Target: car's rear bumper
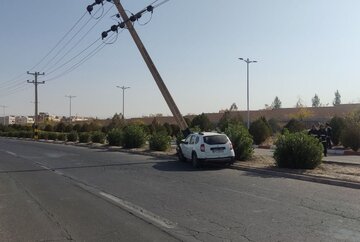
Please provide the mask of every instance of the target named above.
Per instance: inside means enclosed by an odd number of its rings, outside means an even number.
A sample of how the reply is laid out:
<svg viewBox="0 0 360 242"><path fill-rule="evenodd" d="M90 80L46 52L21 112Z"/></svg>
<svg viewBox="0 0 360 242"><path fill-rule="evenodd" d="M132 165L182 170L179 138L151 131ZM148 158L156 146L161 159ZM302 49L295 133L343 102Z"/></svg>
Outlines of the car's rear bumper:
<svg viewBox="0 0 360 242"><path fill-rule="evenodd" d="M233 163L235 161L235 157L234 157L230 156L232 157L227 157L213 158L209 158L203 159L199 158L200 161L204 163Z"/></svg>

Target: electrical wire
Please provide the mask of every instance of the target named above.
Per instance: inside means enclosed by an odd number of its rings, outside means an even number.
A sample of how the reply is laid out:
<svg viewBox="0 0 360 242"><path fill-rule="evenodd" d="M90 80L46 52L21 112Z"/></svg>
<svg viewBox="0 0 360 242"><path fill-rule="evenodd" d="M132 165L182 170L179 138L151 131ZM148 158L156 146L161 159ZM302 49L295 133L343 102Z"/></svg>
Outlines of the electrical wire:
<svg viewBox="0 0 360 242"><path fill-rule="evenodd" d="M101 19L97 21L93 25L78 41L55 62L49 69L44 71L47 72L50 70L56 69L55 68L55 66L61 62L70 52L76 48L89 33L99 24ZM100 18L102 18L107 15L109 11L113 8L113 4L111 7L109 7L105 14Z"/></svg>
<svg viewBox="0 0 360 242"><path fill-rule="evenodd" d="M75 23L53 47L33 66L28 70L32 70L39 66L54 50L58 47L61 43L72 31L82 20L82 19L86 16L87 12L84 12L84 13ZM0 83L0 88L8 87L21 82L22 84L24 78L26 77L26 73L22 73L11 79Z"/></svg>
<svg viewBox="0 0 360 242"><path fill-rule="evenodd" d="M61 46L54 56L40 69L45 70L49 65L51 63L58 57L61 52L67 48L67 47L74 39L88 24L92 19L93 18L89 18L80 28L65 44ZM99 9L94 13L96 14L100 9Z"/></svg>
<svg viewBox="0 0 360 242"><path fill-rule="evenodd" d="M49 75L50 75L63 67L75 59L86 51L94 45L99 41L102 39L100 38L99 38L96 40L84 49L74 56L67 61L65 62L61 65L53 69L46 74Z"/></svg>
<svg viewBox="0 0 360 242"><path fill-rule="evenodd" d="M46 82L50 82L63 76L68 74L73 71L79 67L84 63L95 55L107 45L105 43L101 43L98 47L84 57L77 63L69 68L58 75L49 79L46 80Z"/></svg>
<svg viewBox="0 0 360 242"><path fill-rule="evenodd" d="M66 33L55 45L42 59L31 68L28 70L33 70L35 68L40 64L55 50L60 44L70 33L80 22L86 15L87 13L86 11L76 22L70 29L70 30L66 32Z"/></svg>
<svg viewBox="0 0 360 242"><path fill-rule="evenodd" d="M103 15L104 11L104 7L102 4L101 8L99 8L94 14L94 15L90 13L90 15L93 19L97 20L101 18ZM99 10L100 9L102 9L102 11L99 17L95 17L95 15Z"/></svg>
<svg viewBox="0 0 360 242"><path fill-rule="evenodd" d="M163 0L163 1L153 6L154 9L170 1L171 0ZM156 0L155 2L157 2Z"/></svg>

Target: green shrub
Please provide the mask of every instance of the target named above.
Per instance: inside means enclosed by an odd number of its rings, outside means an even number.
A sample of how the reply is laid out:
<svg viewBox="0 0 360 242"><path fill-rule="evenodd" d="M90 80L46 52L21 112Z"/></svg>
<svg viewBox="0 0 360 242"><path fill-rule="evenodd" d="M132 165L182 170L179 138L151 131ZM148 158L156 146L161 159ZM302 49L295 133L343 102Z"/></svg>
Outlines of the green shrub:
<svg viewBox="0 0 360 242"><path fill-rule="evenodd" d="M235 158L238 160L245 160L250 159L253 153L253 147L252 149L253 140L247 129L241 124L229 124L229 125L225 130L226 135L228 136L232 143L235 153Z"/></svg>
<svg viewBox="0 0 360 242"><path fill-rule="evenodd" d="M65 141L67 137L68 136L64 133L58 133L57 135L57 139L60 141Z"/></svg>
<svg viewBox="0 0 360 242"><path fill-rule="evenodd" d="M48 132L48 139L51 140L57 140L58 136L56 132Z"/></svg>
<svg viewBox="0 0 360 242"><path fill-rule="evenodd" d="M91 141L94 143L99 143L103 144L105 141L105 134L103 132L99 131L94 131L96 132L91 133Z"/></svg>
<svg viewBox="0 0 360 242"><path fill-rule="evenodd" d="M352 121L347 121L345 127L342 131L341 133L340 140L343 146L347 148L348 147L350 147L353 151L357 151L360 147L360 124Z"/></svg>
<svg viewBox="0 0 360 242"><path fill-rule="evenodd" d="M345 128L345 119L340 117L339 117L336 116L331 119L329 124L332 129L332 135L331 140L334 145L338 145L340 141L340 138L342 130Z"/></svg>
<svg viewBox="0 0 360 242"><path fill-rule="evenodd" d="M271 129L273 134L274 134L280 131L281 129L280 124L279 126L279 121L276 119L272 118L268 120L268 123Z"/></svg>
<svg viewBox="0 0 360 242"><path fill-rule="evenodd" d="M18 133L18 137L23 138L31 138L32 136L32 132L21 130L23 131L19 131Z"/></svg>
<svg viewBox="0 0 360 242"><path fill-rule="evenodd" d="M260 118L251 123L249 130L249 132L252 136L255 144L259 145L260 144L266 140L267 138L271 136L271 129L267 123L268 122L265 122L263 118Z"/></svg>
<svg viewBox="0 0 360 242"><path fill-rule="evenodd" d="M90 133L86 132L82 132L81 134L80 132L79 139L79 143L89 143L90 141Z"/></svg>
<svg viewBox="0 0 360 242"><path fill-rule="evenodd" d="M276 148L274 154L274 156L277 166L283 168L308 169L314 169L321 163L323 151L323 147L319 140L303 132L299 132L295 133L288 133L279 137L276 142Z"/></svg>
<svg viewBox="0 0 360 242"><path fill-rule="evenodd" d="M170 136L168 136L167 132L157 132L159 133L154 133L154 134L150 136L149 142L149 146L150 150L159 151L165 151L170 148L170 144L171 140Z"/></svg>
<svg viewBox="0 0 360 242"><path fill-rule="evenodd" d="M44 127L44 131L48 131L49 132L53 131L53 126L49 124L48 124Z"/></svg>
<svg viewBox="0 0 360 242"><path fill-rule="evenodd" d="M130 125L124 128L124 140L123 140L125 149L126 148L138 148L144 145L145 141L145 135L144 131L142 127L138 125Z"/></svg>
<svg viewBox="0 0 360 242"><path fill-rule="evenodd" d="M294 133L303 131L305 129L305 125L301 122L300 121L295 119L292 119L283 127L286 128L290 133Z"/></svg>
<svg viewBox="0 0 360 242"><path fill-rule="evenodd" d="M108 133L107 138L108 142L110 146L122 146L123 144L123 134L122 130L118 129L113 129Z"/></svg>
<svg viewBox="0 0 360 242"><path fill-rule="evenodd" d="M48 132L41 132L41 130L38 134L38 138L41 139L49 140L48 139Z"/></svg>
<svg viewBox="0 0 360 242"><path fill-rule="evenodd" d="M77 141L79 137L78 138L78 133L75 131L73 131L67 134L67 141L72 142L77 142Z"/></svg>

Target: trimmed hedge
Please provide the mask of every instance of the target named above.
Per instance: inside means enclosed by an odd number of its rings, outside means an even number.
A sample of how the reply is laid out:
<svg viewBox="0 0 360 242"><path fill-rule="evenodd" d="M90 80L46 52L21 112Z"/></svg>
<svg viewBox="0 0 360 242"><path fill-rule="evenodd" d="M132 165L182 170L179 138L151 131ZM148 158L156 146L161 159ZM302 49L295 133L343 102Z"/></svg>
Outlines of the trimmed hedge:
<svg viewBox="0 0 360 242"><path fill-rule="evenodd" d="M48 134L48 139L51 140L55 140L53 141L57 140L58 136L56 132L47 132Z"/></svg>
<svg viewBox="0 0 360 242"><path fill-rule="evenodd" d="M107 138L107 140L110 146L122 146L123 144L123 134L122 130L118 129L113 129L108 133Z"/></svg>
<svg viewBox="0 0 360 242"><path fill-rule="evenodd" d="M253 140L247 129L241 124L229 124L229 125L225 130L225 134L228 136L232 143L234 151L235 151L235 158L238 160L247 160L251 158L253 154L253 150L252 143L253 145Z"/></svg>
<svg viewBox="0 0 360 242"><path fill-rule="evenodd" d="M274 156L277 166L283 168L306 169L313 169L321 164L323 151L323 147L319 140L303 132L299 132L295 133L289 133L280 136L276 142L276 148L274 152Z"/></svg>
<svg viewBox="0 0 360 242"><path fill-rule="evenodd" d="M171 138L170 137L166 132L158 132L160 133L155 133L151 136L150 137L149 142L149 146L150 150L157 151L165 151L169 149L170 147Z"/></svg>
<svg viewBox="0 0 360 242"><path fill-rule="evenodd" d="M81 134L80 132L79 139L79 143L89 143L90 141L90 137L91 139L90 133L86 132L82 132Z"/></svg>
<svg viewBox="0 0 360 242"><path fill-rule="evenodd" d="M105 134L103 132L99 131L94 131L96 132L91 133L91 141L94 143L99 143L103 144L105 141Z"/></svg>
<svg viewBox="0 0 360 242"><path fill-rule="evenodd" d="M74 132L71 132L67 134L67 141L72 142L77 142L79 137L77 132L76 131L72 131Z"/></svg>
<svg viewBox="0 0 360 242"><path fill-rule="evenodd" d="M138 148L142 147L145 143L145 133L142 127L138 125L130 125L124 128L124 138L123 140L125 149L126 148Z"/></svg>
<svg viewBox="0 0 360 242"><path fill-rule="evenodd" d="M354 151L358 151L360 147L360 124L354 122L348 121L346 124L345 128L342 131L340 136L340 140L344 147L349 147Z"/></svg>
<svg viewBox="0 0 360 242"><path fill-rule="evenodd" d="M57 138L59 141L66 141L67 137L68 136L64 133L58 133Z"/></svg>

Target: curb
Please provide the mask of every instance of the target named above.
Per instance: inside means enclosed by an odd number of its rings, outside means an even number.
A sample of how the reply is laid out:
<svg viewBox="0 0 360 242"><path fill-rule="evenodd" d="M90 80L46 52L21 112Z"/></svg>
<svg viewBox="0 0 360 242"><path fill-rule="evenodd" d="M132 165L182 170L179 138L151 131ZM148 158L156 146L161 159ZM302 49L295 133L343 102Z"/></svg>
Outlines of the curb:
<svg viewBox="0 0 360 242"><path fill-rule="evenodd" d="M235 164L230 167L232 169L245 171L249 172L253 172L266 175L274 175L274 176L287 178L300 180L305 181L314 182L324 184L344 187L356 189L360 189L360 183L358 182L346 181L338 179L332 178L321 177L317 176L300 174L289 172L278 171L265 169L261 168L256 168L243 165L239 164Z"/></svg>

